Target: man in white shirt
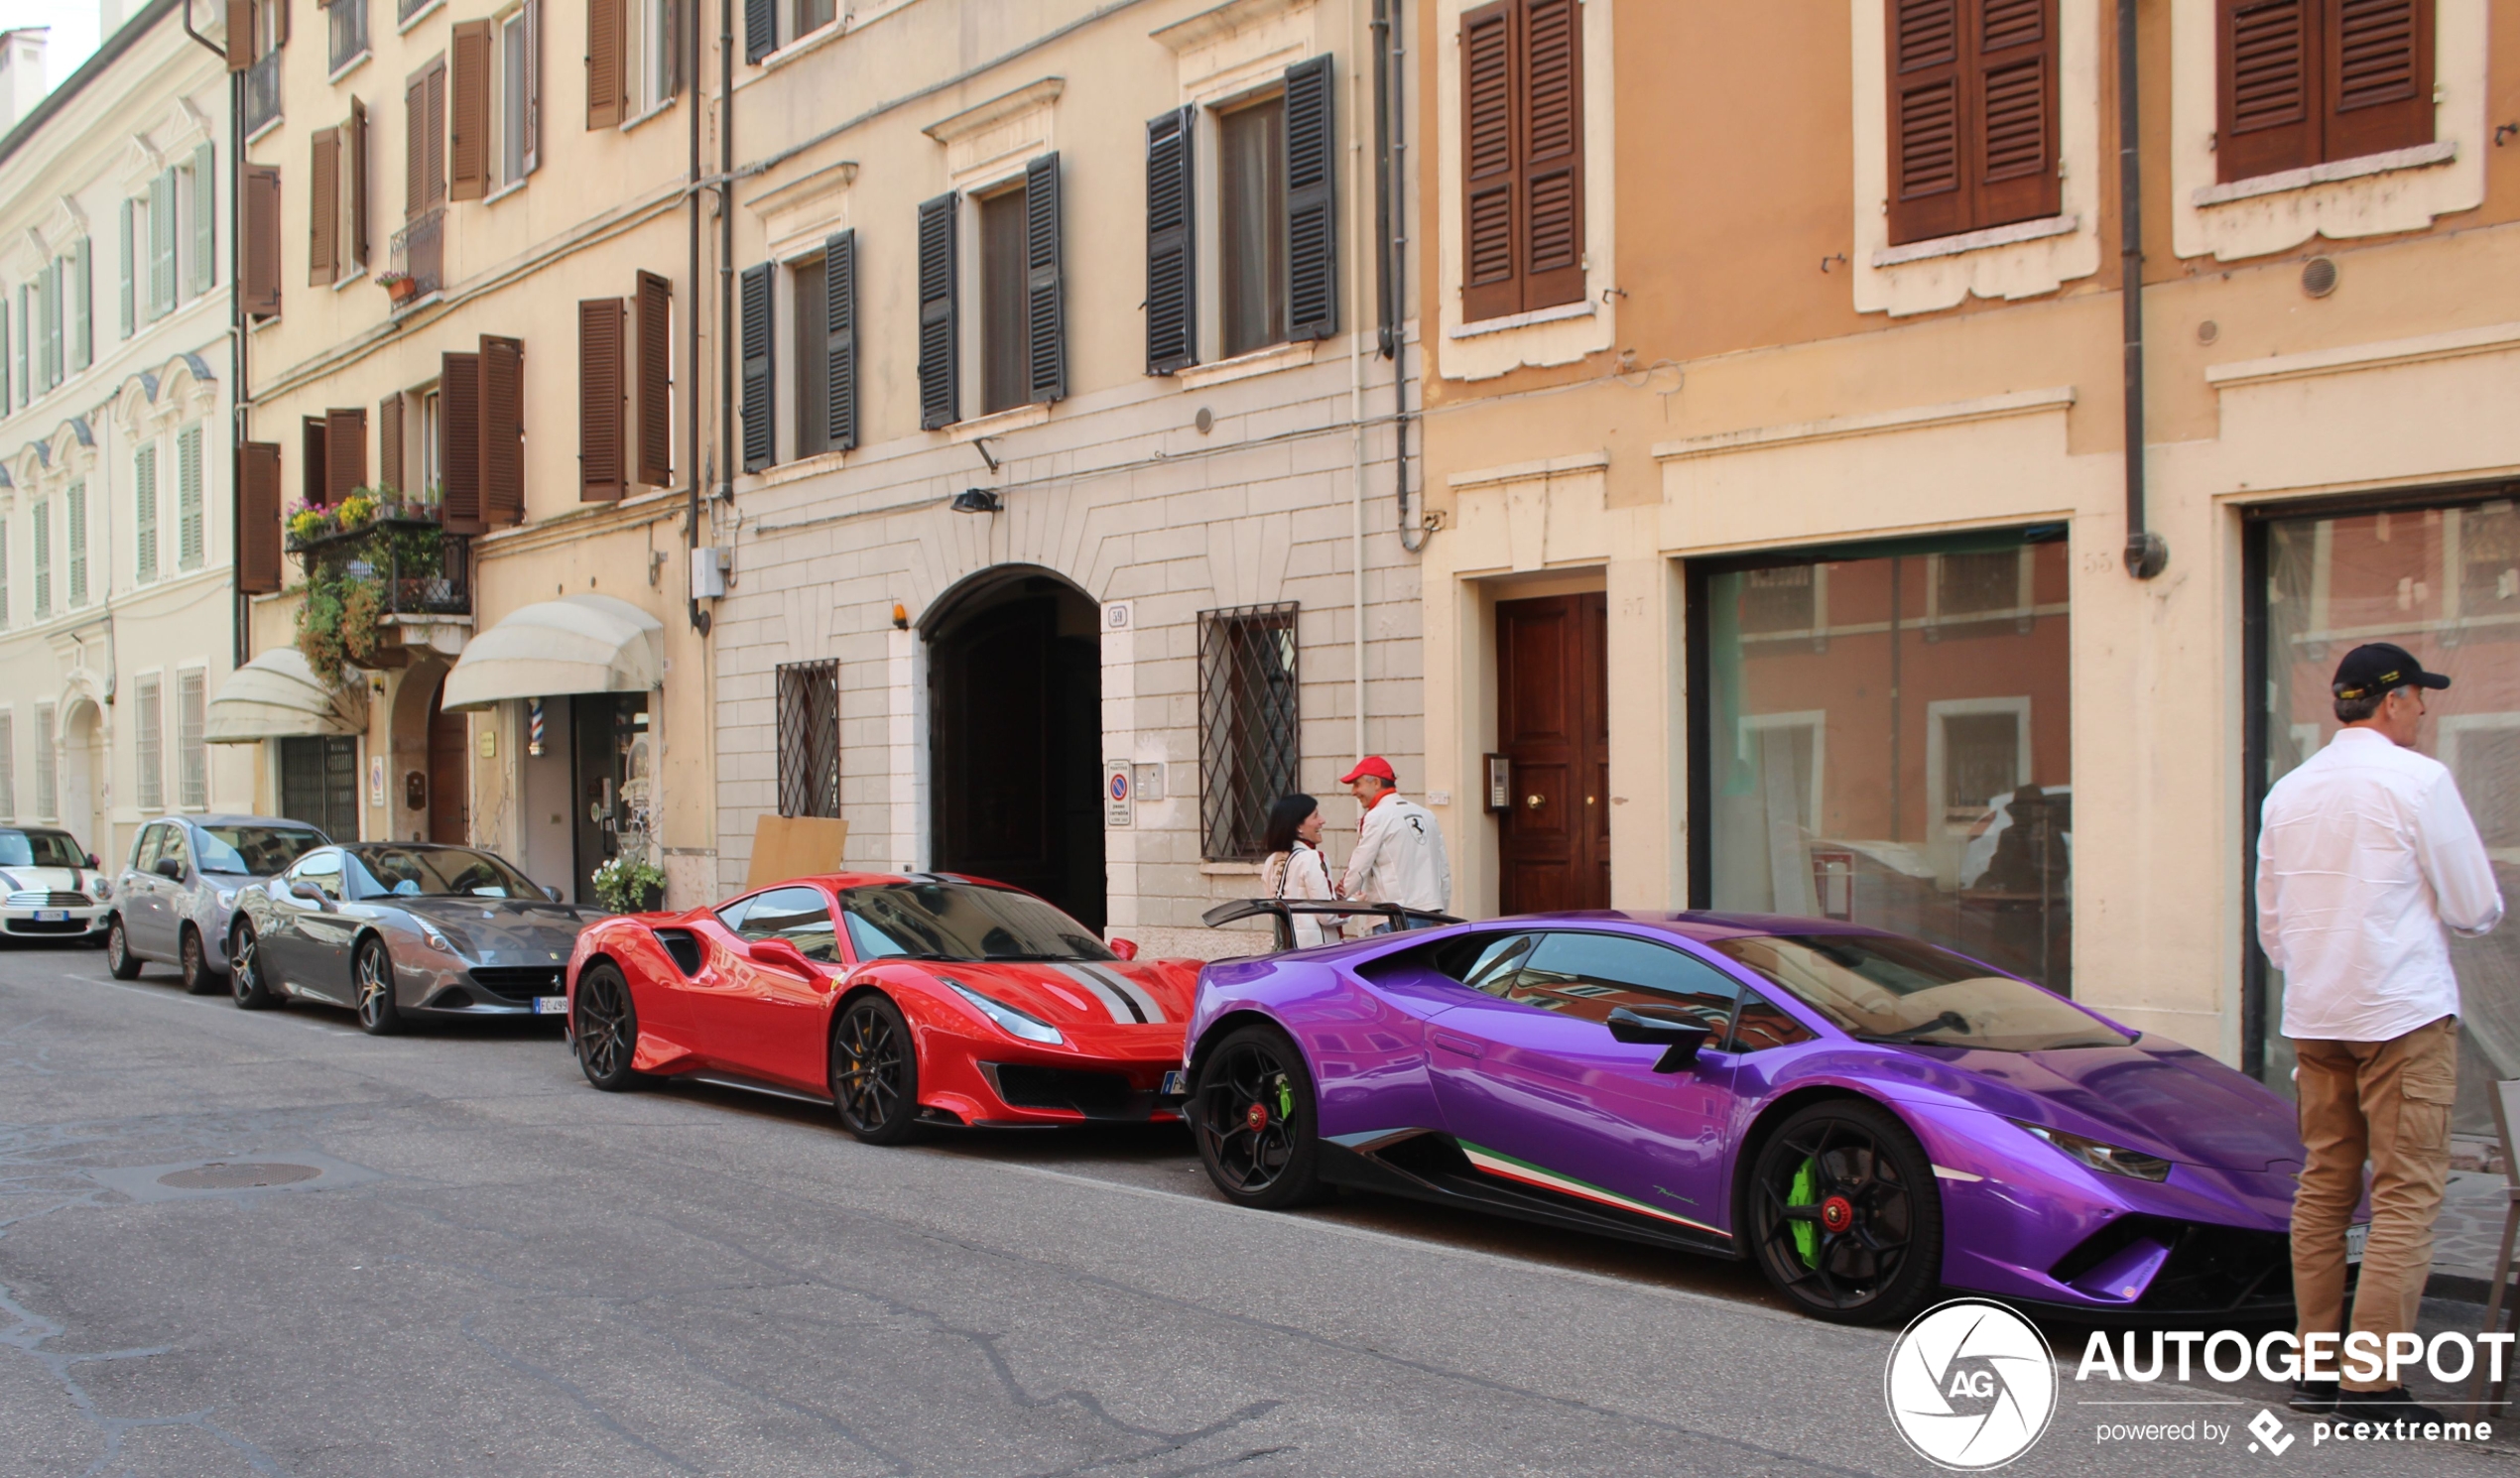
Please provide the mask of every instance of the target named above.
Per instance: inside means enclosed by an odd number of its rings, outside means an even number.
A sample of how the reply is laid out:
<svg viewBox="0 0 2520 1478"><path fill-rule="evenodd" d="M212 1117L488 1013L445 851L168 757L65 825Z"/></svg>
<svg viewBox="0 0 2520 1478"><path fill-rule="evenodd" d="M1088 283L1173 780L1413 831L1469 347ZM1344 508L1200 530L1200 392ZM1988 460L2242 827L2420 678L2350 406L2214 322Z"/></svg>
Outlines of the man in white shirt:
<svg viewBox="0 0 2520 1478"><path fill-rule="evenodd" d="M1449 862L1441 829L1432 813L1397 794L1395 772L1382 756L1368 756L1340 780L1365 808L1357 843L1350 856L1338 891L1343 898L1391 904L1438 913L1449 910L1450 885ZM1403 927L1429 926L1412 922Z"/></svg>
<svg viewBox="0 0 2520 1478"><path fill-rule="evenodd" d="M2291 1237L2300 1335L2334 1353L2294 1383L2294 1409L2380 1419L2440 1419L2411 1401L2401 1380L2357 1349L2385 1352L2393 1336L2413 1333L2448 1172L2448 1126L2455 1093L2459 997L2443 926L2471 937L2491 930L2504 911L2491 864L2448 768L2413 749L2426 710L2422 692L2451 685L2398 646L2371 643L2345 654L2333 681L2334 712L2345 726L2328 746L2275 784L2263 804L2256 882L2259 942L2284 979L2283 1034L2295 1043L2299 1120L2308 1155L2295 1199ZM2345 1348L2339 1348L2347 1227L2370 1163L2372 1218Z"/></svg>

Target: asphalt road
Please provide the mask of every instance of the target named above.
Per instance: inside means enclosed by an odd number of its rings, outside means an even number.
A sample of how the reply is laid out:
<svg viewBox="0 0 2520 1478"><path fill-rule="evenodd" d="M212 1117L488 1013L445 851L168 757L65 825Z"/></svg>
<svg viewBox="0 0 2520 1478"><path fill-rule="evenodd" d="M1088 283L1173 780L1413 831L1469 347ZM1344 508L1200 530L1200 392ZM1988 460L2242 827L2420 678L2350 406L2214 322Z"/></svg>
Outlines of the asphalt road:
<svg viewBox="0 0 2520 1478"><path fill-rule="evenodd" d="M963 1137L891 1152L858 1146L818 1110L706 1088L596 1094L549 1028L449 1031L371 1041L343 1016L302 1008L254 1016L182 993L165 970L118 985L91 951L0 950L0 1474L665 1475L1051 1474L1924 1474L1882 1408L1888 1333L1830 1327L1784 1311L1745 1270L1362 1198L1295 1216L1247 1213L1214 1200L1175 1132ZM2292 1470L2441 1475L2515 1471L2505 1447L2312 1447L2306 1422L2283 1458L2243 1450L2263 1392L2157 1387L2108 1393L2177 1405L2102 1409L2070 1383L2047 1436L2007 1472L2169 1474ZM2100 1443L2098 1422L2199 1420L2239 1428L2232 1439Z"/></svg>

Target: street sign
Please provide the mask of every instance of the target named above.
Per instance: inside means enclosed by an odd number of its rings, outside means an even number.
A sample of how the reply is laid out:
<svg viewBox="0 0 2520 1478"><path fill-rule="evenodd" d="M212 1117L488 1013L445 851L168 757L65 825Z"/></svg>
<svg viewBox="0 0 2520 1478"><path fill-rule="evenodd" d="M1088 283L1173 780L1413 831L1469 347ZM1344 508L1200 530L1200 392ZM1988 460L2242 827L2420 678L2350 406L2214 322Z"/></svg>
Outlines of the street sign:
<svg viewBox="0 0 2520 1478"><path fill-rule="evenodd" d="M1130 827L1133 823L1133 765L1128 759L1112 759L1105 762L1103 799L1106 806L1106 824L1110 827Z"/></svg>

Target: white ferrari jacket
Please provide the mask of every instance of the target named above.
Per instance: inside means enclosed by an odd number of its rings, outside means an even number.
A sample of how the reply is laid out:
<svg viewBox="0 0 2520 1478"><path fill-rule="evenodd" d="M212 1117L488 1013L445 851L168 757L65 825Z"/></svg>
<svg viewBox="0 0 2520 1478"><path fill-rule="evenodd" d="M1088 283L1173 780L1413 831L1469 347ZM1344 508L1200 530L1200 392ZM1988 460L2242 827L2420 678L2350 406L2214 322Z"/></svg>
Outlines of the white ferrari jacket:
<svg viewBox="0 0 2520 1478"><path fill-rule="evenodd" d="M1399 904L1404 907L1442 912L1449 910L1450 889L1449 860L1439 824L1431 812L1402 796L1392 793L1367 811L1344 873L1344 896L1353 900Z"/></svg>

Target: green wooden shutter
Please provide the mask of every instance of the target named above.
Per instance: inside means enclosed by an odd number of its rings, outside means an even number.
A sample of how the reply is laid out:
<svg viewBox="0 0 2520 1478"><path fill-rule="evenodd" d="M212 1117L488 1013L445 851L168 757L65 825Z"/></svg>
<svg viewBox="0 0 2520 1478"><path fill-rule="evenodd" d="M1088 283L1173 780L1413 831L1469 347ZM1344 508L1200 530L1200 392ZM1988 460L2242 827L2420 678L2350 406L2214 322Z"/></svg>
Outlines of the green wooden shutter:
<svg viewBox="0 0 2520 1478"><path fill-rule="evenodd" d="M216 230L215 154L212 146L205 141L193 150L190 178L192 192L190 291L196 295L208 291L216 282Z"/></svg>
<svg viewBox="0 0 2520 1478"><path fill-rule="evenodd" d="M740 281L740 344L742 408L742 451L744 471L758 471L775 463L774 356L772 312L773 265L765 262L743 270Z"/></svg>
<svg viewBox="0 0 2520 1478"><path fill-rule="evenodd" d="M136 202L130 196L120 200L118 240L119 276L119 320L121 337L128 339L136 330L134 215Z"/></svg>
<svg viewBox="0 0 2520 1478"><path fill-rule="evenodd" d="M159 571L159 498L157 482L157 443L152 440L143 442L137 449L134 460L135 477L134 494L135 568L137 581L143 583L156 581Z"/></svg>
<svg viewBox="0 0 2520 1478"><path fill-rule="evenodd" d="M203 427L196 422L183 428L178 436L179 466L179 528L178 551L180 567L189 571L202 567L205 554L205 495L203 475Z"/></svg>
<svg viewBox="0 0 2520 1478"><path fill-rule="evenodd" d="M67 566L67 603L72 609L86 606L89 597L87 525L85 483L81 481L70 483L64 501L66 529Z"/></svg>
<svg viewBox="0 0 2520 1478"><path fill-rule="evenodd" d="M169 313L176 307L178 230L177 211L177 184L174 170L169 169L151 182L149 204L150 239L150 315L153 319Z"/></svg>
<svg viewBox="0 0 2520 1478"><path fill-rule="evenodd" d="M70 369L80 371L90 366L93 357L92 305L92 259L89 238L82 237L75 243L70 259Z"/></svg>

